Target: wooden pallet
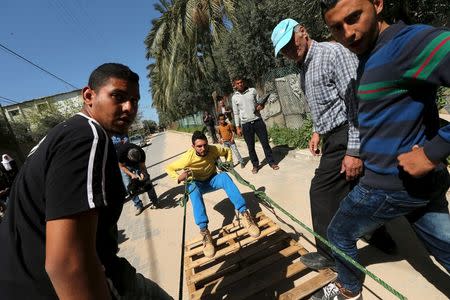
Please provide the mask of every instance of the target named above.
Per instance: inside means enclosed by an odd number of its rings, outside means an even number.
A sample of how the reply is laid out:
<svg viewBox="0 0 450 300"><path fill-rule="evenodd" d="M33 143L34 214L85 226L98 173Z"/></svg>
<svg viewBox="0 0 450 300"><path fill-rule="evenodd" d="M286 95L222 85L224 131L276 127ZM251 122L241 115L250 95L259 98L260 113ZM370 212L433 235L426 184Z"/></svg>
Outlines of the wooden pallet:
<svg viewBox="0 0 450 300"><path fill-rule="evenodd" d="M200 236L193 240L186 243L185 250L185 273L190 299L275 299L302 299L335 279L335 273L328 269L318 272L308 269L298 258L308 252L302 245L292 239L269 218L261 212L256 215L255 220L261 230L259 238L253 238L249 236L246 229L237 221L212 232L217 251L213 258L206 258L202 252L202 242Z"/></svg>

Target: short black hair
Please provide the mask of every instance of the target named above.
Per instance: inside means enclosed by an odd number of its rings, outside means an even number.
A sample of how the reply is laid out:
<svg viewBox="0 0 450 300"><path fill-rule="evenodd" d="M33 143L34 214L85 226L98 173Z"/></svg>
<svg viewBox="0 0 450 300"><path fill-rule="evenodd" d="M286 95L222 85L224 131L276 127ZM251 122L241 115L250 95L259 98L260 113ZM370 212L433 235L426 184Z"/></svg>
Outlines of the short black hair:
<svg viewBox="0 0 450 300"><path fill-rule="evenodd" d="M244 77L241 75L237 75L232 78L232 82L238 81L239 80L243 80L244 82L246 81Z"/></svg>
<svg viewBox="0 0 450 300"><path fill-rule="evenodd" d="M320 5L322 16L323 18L325 14L325 13L329 11L331 9L335 7L336 5L340 0L320 0ZM373 2L373 0L367 0L370 1L372 4Z"/></svg>
<svg viewBox="0 0 450 300"><path fill-rule="evenodd" d="M221 113L220 114L219 113L217 118L219 121L220 117L222 117L226 118L225 114Z"/></svg>
<svg viewBox="0 0 450 300"><path fill-rule="evenodd" d="M89 88L97 92L110 78L115 78L129 81L139 84L139 76L128 67L122 64L116 63L105 63L96 68L90 75L88 84Z"/></svg>
<svg viewBox="0 0 450 300"><path fill-rule="evenodd" d="M141 156L141 152L136 148L130 148L127 153L127 157L130 161L135 163L140 162L142 158Z"/></svg>
<svg viewBox="0 0 450 300"><path fill-rule="evenodd" d="M205 134L200 131L195 131L192 136L192 144L194 145L196 140L200 139L201 140L207 141L207 138Z"/></svg>
<svg viewBox="0 0 450 300"><path fill-rule="evenodd" d="M328 10L329 10L333 8L340 0L320 0L320 5L322 16L323 18L325 14Z"/></svg>

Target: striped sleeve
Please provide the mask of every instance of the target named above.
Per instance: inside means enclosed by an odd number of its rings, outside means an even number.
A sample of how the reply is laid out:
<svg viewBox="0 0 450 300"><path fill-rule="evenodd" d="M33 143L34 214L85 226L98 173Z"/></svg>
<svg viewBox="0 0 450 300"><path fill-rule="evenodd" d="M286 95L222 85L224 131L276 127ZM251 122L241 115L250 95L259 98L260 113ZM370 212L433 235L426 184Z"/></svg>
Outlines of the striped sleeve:
<svg viewBox="0 0 450 300"><path fill-rule="evenodd" d="M103 129L89 120L88 125L78 132L68 132L65 136L67 137L55 144L52 148L51 160L49 162L46 178L46 189L45 193L46 209L46 220L58 219L96 208L106 206L107 204L105 196L105 167L108 155L108 138Z"/></svg>
<svg viewBox="0 0 450 300"><path fill-rule="evenodd" d="M411 55L412 59L408 67L402 77L407 80L417 80L426 82L438 86L450 86L450 70L449 66L450 62L450 31L442 29L434 28L430 27L428 30L424 30L417 34L417 39L414 40L414 44L410 44Z"/></svg>
<svg viewBox="0 0 450 300"><path fill-rule="evenodd" d="M414 48L417 54L413 59L410 65L402 77L408 81L416 80L437 86L450 86L450 31L443 29L429 27L430 29L421 33ZM436 136L424 146L424 150L429 159L435 162L445 160L450 154L450 124L441 128Z"/></svg>

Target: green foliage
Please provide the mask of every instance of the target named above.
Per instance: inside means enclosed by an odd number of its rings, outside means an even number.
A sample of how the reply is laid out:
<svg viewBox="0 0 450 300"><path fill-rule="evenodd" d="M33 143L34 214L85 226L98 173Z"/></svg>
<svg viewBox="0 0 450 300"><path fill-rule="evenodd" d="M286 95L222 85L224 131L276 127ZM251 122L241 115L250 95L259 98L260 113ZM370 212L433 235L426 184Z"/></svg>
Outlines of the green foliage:
<svg viewBox="0 0 450 300"><path fill-rule="evenodd" d="M223 95L232 92L230 79L237 75L245 76L253 86L263 87L265 82L274 76L274 69L288 72L293 64L281 57L275 58L270 37L274 26L284 18L293 18L305 25L311 37L319 42L331 37L322 19L318 1L302 0L249 0L245 1L227 0L161 0L154 8L161 13L160 17L152 20L152 27L145 41L147 49L147 57L150 61L148 76L150 80L153 103L158 112L161 124L168 124L173 121L208 107L212 104L211 95L214 90ZM408 23L424 23L439 26L450 26L450 0L385 0L384 5L384 18L390 22L402 20ZM286 75L277 73L279 77Z"/></svg>
<svg viewBox="0 0 450 300"><path fill-rule="evenodd" d="M308 148L308 143L311 137L312 131L312 122L310 118L307 118L301 127L297 129L293 129L284 127L275 126L269 129L268 133L272 141L276 145L288 145L289 147L293 147L302 149L304 148Z"/></svg>
<svg viewBox="0 0 450 300"><path fill-rule="evenodd" d="M158 130L158 125L155 121L151 120L144 120L141 122L143 122L145 130L146 135L154 133Z"/></svg>
<svg viewBox="0 0 450 300"><path fill-rule="evenodd" d="M195 131L203 131L204 127L205 126L197 125L191 125L193 126L182 127L178 127L174 130L182 132L193 133Z"/></svg>
<svg viewBox="0 0 450 300"><path fill-rule="evenodd" d="M440 87L437 92L437 102L438 110L440 110L449 103L448 99L450 98L450 88Z"/></svg>

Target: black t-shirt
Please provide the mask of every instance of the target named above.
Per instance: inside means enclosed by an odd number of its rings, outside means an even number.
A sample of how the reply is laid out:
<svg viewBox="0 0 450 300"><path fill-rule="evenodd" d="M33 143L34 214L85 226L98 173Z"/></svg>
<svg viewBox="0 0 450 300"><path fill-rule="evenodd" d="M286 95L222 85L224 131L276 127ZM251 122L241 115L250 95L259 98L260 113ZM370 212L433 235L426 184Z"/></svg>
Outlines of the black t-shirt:
<svg viewBox="0 0 450 300"><path fill-rule="evenodd" d="M119 162L124 164L127 166L132 167L138 169L139 167L139 163L145 162L146 158L145 151L140 147L132 143L125 143L127 144L122 144L117 147L117 152L118 160ZM129 160L128 157L128 151L133 148L137 149L140 151L141 157L140 161L136 163Z"/></svg>
<svg viewBox="0 0 450 300"><path fill-rule="evenodd" d="M104 130L96 121L80 113L70 119L54 127L42 141L32 150L17 176L10 193L10 202L5 219L0 225L0 299L58 299L45 269L45 253L46 221L65 217L96 208L99 214L97 233L97 253L108 274L114 274L118 259L116 255L118 249L116 224L122 209L125 193L118 167L116 153L112 143Z"/></svg>

